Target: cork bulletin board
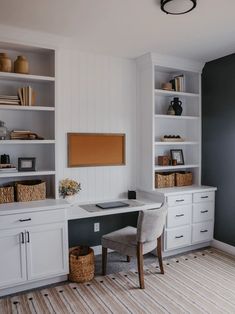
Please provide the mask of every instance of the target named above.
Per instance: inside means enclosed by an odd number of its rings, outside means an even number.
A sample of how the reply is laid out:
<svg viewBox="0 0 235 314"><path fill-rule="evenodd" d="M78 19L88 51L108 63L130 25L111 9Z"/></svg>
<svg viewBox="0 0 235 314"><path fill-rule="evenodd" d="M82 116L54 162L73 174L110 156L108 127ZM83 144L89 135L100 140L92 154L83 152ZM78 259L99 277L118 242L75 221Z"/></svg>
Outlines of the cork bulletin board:
<svg viewBox="0 0 235 314"><path fill-rule="evenodd" d="M68 167L78 167L101 166L106 166L125 165L125 134L111 133L67 133L68 151Z"/></svg>

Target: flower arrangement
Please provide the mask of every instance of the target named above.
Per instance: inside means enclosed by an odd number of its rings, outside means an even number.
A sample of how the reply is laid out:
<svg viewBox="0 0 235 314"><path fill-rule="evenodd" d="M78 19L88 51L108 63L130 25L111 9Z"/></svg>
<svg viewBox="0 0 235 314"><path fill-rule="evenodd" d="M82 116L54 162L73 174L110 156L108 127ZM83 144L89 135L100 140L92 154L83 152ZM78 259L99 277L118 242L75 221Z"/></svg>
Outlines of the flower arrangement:
<svg viewBox="0 0 235 314"><path fill-rule="evenodd" d="M64 199L67 196L71 196L77 194L81 189L81 185L80 183L73 180L66 178L68 179L61 180L59 184L59 193Z"/></svg>

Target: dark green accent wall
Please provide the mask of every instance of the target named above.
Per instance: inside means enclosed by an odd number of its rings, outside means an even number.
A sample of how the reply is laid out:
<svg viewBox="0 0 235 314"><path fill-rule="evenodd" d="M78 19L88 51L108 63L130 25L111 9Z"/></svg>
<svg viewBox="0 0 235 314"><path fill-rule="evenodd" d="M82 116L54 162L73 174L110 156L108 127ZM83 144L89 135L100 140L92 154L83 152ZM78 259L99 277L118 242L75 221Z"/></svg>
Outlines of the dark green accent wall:
<svg viewBox="0 0 235 314"><path fill-rule="evenodd" d="M137 224L138 212L134 212L132 213L127 213L111 215L104 216L77 220L73 220L69 221L68 227L69 233L69 248L78 245L82 245L95 246L101 244L101 239L102 235L127 226L132 226L136 227ZM100 232L94 232L94 223L100 222Z"/></svg>
<svg viewBox="0 0 235 314"><path fill-rule="evenodd" d="M235 246L235 53L228 56L206 63L202 76L202 184L210 185L218 187L216 194L215 225L214 238L227 244Z"/></svg>

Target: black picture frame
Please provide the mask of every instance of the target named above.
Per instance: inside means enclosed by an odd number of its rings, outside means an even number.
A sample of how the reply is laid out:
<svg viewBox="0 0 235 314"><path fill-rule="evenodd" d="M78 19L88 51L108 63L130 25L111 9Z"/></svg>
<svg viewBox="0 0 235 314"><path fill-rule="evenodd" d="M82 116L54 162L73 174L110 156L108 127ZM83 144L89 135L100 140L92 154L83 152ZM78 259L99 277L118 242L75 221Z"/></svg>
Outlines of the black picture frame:
<svg viewBox="0 0 235 314"><path fill-rule="evenodd" d="M172 149L171 151L170 149L171 159L171 160L175 160L173 159L177 160L177 165L184 165L184 159L183 150L181 149Z"/></svg>
<svg viewBox="0 0 235 314"><path fill-rule="evenodd" d="M22 157L18 158L18 171L20 172L35 171L36 169L36 158L34 157Z"/></svg>

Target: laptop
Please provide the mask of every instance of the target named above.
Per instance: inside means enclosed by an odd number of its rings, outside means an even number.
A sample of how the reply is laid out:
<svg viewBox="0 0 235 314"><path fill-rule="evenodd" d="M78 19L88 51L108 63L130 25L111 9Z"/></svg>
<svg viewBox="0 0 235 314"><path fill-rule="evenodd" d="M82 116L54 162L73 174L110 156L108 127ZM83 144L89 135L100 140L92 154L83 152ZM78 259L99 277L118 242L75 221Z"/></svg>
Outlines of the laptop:
<svg viewBox="0 0 235 314"><path fill-rule="evenodd" d="M127 207L130 205L128 204L123 202L117 201L113 202L109 202L101 203L96 204L96 206L102 209L111 209L116 208Z"/></svg>

